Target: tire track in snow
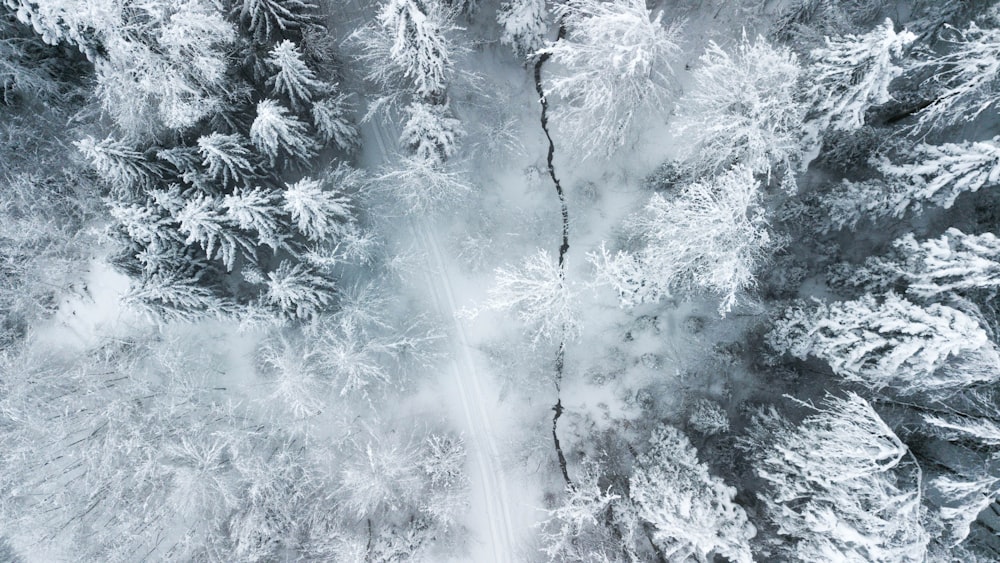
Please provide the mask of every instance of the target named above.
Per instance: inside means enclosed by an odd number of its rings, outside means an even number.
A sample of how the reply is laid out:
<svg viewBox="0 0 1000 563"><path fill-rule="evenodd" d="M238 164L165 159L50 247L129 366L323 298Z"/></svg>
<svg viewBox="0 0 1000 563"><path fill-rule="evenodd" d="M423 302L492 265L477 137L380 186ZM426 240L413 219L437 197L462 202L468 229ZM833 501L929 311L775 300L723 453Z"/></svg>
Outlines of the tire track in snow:
<svg viewBox="0 0 1000 563"><path fill-rule="evenodd" d="M482 408L486 396L481 386L480 379L470 352L470 346L461 321L454 316L457 306L438 240L423 221L418 222L411 219L410 224L416 235L433 254L435 265L443 284L434 284L429 272L425 274L439 313L450 316L453 320L455 344L459 354L450 361L454 377L463 399L463 406L470 426L478 436L475 453L480 475L485 486L484 496L486 502L494 561L514 561L510 550L514 544L510 514L507 504L507 490L501 467L499 454L489 416ZM474 416L470 408L473 401L479 405ZM473 383L467 386L466 378Z"/></svg>
<svg viewBox="0 0 1000 563"><path fill-rule="evenodd" d="M468 428L472 433L472 450L479 477L478 481L485 504L489 529L489 547L495 562L513 562L514 535L507 498L506 482L503 477L499 453L488 414L482 407L486 402L486 395L480 383L480 376L470 353L468 340L461 322L455 315L457 308L453 290L439 242L424 220L416 220L410 216L408 223L410 232L433 257L432 269L438 274L436 284L429 270L424 270L424 278L438 314L452 320L454 328L451 338L452 355L448 363L462 400L462 406ZM373 120L370 124L383 159L387 159L392 154L388 147L396 144L386 140L387 133L384 125ZM476 487L477 481L470 478L470 487ZM473 383L470 387L467 383L466 378Z"/></svg>

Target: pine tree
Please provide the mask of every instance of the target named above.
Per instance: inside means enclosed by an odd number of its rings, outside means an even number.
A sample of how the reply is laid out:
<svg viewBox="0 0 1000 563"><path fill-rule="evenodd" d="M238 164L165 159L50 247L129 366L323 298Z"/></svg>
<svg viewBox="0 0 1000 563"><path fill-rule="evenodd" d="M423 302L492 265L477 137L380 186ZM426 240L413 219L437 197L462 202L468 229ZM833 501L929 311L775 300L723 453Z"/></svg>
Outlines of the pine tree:
<svg viewBox="0 0 1000 563"><path fill-rule="evenodd" d="M880 171L891 178L898 178L900 182L897 209L918 208L928 203L949 209L963 192L975 192L984 187L994 187L1000 180L1000 136L989 140L957 144L949 143L939 145L919 144L908 155L909 164L895 165L883 157L879 164Z"/></svg>
<svg viewBox="0 0 1000 563"><path fill-rule="evenodd" d="M901 217L909 207L904 187L897 183L888 183L879 179L856 182L845 180L831 186L817 198L816 207L822 214L814 224L818 232L824 234L846 228L853 231L860 222L865 219L873 221L886 217Z"/></svg>
<svg viewBox="0 0 1000 563"><path fill-rule="evenodd" d="M437 0L386 0L378 15L378 23L391 40L389 54L392 64L397 66L406 77L413 82L416 94L423 98L431 100L436 99L444 94L448 78L452 70L452 48L444 33L453 27Z"/></svg>
<svg viewBox="0 0 1000 563"><path fill-rule="evenodd" d="M923 85L934 87L937 91L930 105L920 111L919 118L921 126L933 127L950 125L974 120L991 107L995 108L1000 96L995 79L1000 69L1000 29L984 29L977 26L975 22L970 22L967 29L960 30L945 23L942 38L946 46L943 53L931 55L928 59L916 64L915 69L930 70L930 76Z"/></svg>
<svg viewBox="0 0 1000 563"><path fill-rule="evenodd" d="M901 265L902 274L908 283L907 292L926 298L944 296L950 293L960 293L983 290L992 295L1000 285L1000 239L991 233L976 235L966 234L955 228L950 228L939 238L918 242L911 233L897 240L893 244L905 258L905 263Z"/></svg>
<svg viewBox="0 0 1000 563"><path fill-rule="evenodd" d="M768 336L768 342L776 351L804 359L810 356L817 357L827 362L836 374L875 389L891 386L895 390L906 393L953 386L967 376L941 370L951 358L975 353L988 344L987 336L976 320L953 308L938 304L920 307L891 292L880 301L869 294L858 300L831 304L820 303L809 309L798 307L789 309Z"/></svg>
<svg viewBox="0 0 1000 563"><path fill-rule="evenodd" d="M457 139L461 134L460 122L456 119L447 116L448 105L433 105L420 102L413 102L405 110L409 117L401 133L400 144L410 149L418 159L424 160L436 164L441 164L457 152Z"/></svg>
<svg viewBox="0 0 1000 563"><path fill-rule="evenodd" d="M141 153L133 149L126 143L110 136L99 142L89 135L74 144L89 161L91 167L103 177L112 187L120 193L127 193L133 190L140 190L162 176L162 172L158 166L150 161Z"/></svg>
<svg viewBox="0 0 1000 563"><path fill-rule="evenodd" d="M266 99L258 103L256 116L251 126L250 137L254 146L270 159L272 166L278 161L280 155L284 155L290 162L305 163L314 155L314 143L307 135L306 125L294 116L289 114L289 111L274 100Z"/></svg>
<svg viewBox="0 0 1000 563"><path fill-rule="evenodd" d="M294 227L309 240L320 241L343 232L344 226L353 220L352 211L349 199L338 191L323 191L322 182L307 177L287 187L283 194L283 208L290 216ZM336 177L349 181L350 172L346 171Z"/></svg>
<svg viewBox="0 0 1000 563"><path fill-rule="evenodd" d="M268 62L275 72L266 82L274 94L287 97L293 109L300 110L311 103L314 96L327 90L327 85L317 79L315 73L307 66L297 45L292 41L284 40L273 47L269 54Z"/></svg>
<svg viewBox="0 0 1000 563"><path fill-rule="evenodd" d="M536 52L537 56L550 55L553 61L564 67L565 72L549 80L546 89L547 96L558 96L563 100L558 104L552 104L552 118L574 146L583 150L585 156L611 153L627 142L634 120L644 118L642 111L659 107L665 100L671 85L672 61L679 52L678 41L680 25L663 26L661 12L654 17L643 0L570 0L553 10L565 27L567 35Z"/></svg>
<svg viewBox="0 0 1000 563"><path fill-rule="evenodd" d="M245 138L238 133L230 134L223 134L215 132L198 138L198 151L203 159L202 163L207 169L208 175L227 184L245 184L254 174L254 167L250 160L252 154L247 147Z"/></svg>
<svg viewBox="0 0 1000 563"><path fill-rule="evenodd" d="M79 0L11 0L8 4L16 7L19 19L31 25L49 43L66 41L79 47L94 64L97 77L96 95L103 109L129 138L152 139L164 129L186 129L219 108L216 92L224 88L227 48L235 39L235 31L220 12L217 4L208 0L179 0L168 7L161 1L126 3L108 0L83 1Z"/></svg>
<svg viewBox="0 0 1000 563"><path fill-rule="evenodd" d="M142 204L110 200L108 204L110 214L129 238L143 246L154 251L167 250L179 244L183 243L183 239L176 229L175 223L168 210L164 209L153 201L148 201Z"/></svg>
<svg viewBox="0 0 1000 563"><path fill-rule="evenodd" d="M525 58L544 46L544 37L547 30L547 9L544 0L507 0L501 4L497 12L497 22L502 30L500 42L511 47L518 58Z"/></svg>
<svg viewBox="0 0 1000 563"><path fill-rule="evenodd" d="M233 10L234 14L238 11L240 21L257 43L264 44L274 41L292 31L299 31L314 20L309 12L316 9L317 5L301 0L238 0Z"/></svg>
<svg viewBox="0 0 1000 563"><path fill-rule="evenodd" d="M788 539L783 548L796 561L867 561L885 563L923 560L930 539L921 522L921 478L919 467L908 471L903 461L909 450L868 403L856 394L848 393L844 399L830 397L800 424L793 425L772 411L758 416L750 437L764 448L757 452L756 472L769 486L761 495L767 507L768 516L780 535Z"/></svg>
<svg viewBox="0 0 1000 563"><path fill-rule="evenodd" d="M332 304L336 288L331 281L303 264L293 264L288 261L282 261L277 269L267 274L266 288L261 297L261 302L289 320L299 320L304 321L313 319L322 311Z"/></svg>
<svg viewBox="0 0 1000 563"><path fill-rule="evenodd" d="M732 56L712 41L700 59L701 65L694 70L695 85L678 102L678 131L686 135L682 153L698 172L718 173L735 164L745 165L755 173L765 175L770 179L773 167L786 176L793 176L798 167L801 130L806 108L797 98L801 70L796 56L789 48L771 46L762 36L751 43L745 36Z"/></svg>
<svg viewBox="0 0 1000 563"><path fill-rule="evenodd" d="M199 195L188 199L184 206L177 214L175 218L179 225L179 231L186 236L185 244L190 245L196 243L203 249L209 258L218 257L228 270L232 270L237 256L241 253L252 257L256 251L253 244L232 228L232 224L221 208L221 202L206 195Z"/></svg>
<svg viewBox="0 0 1000 563"><path fill-rule="evenodd" d="M360 137L356 127L347 117L349 106L347 101L349 96L345 94L336 94L316 101L310 110L313 124L317 132L324 143L332 143L341 150L350 152L360 147Z"/></svg>
<svg viewBox="0 0 1000 563"><path fill-rule="evenodd" d="M155 273L142 279L138 284L134 284L123 298L125 303L137 307L158 319L193 321L208 317L220 317L232 308L211 291L201 280L190 278L183 278L167 273Z"/></svg>
<svg viewBox="0 0 1000 563"><path fill-rule="evenodd" d="M266 245L277 251L285 246L285 240L288 236L288 226L283 217L281 202L281 197L277 192L264 188L257 187L252 189L244 188L238 188L222 199L221 207L225 210L225 218L236 225L241 229L256 233L258 244Z"/></svg>
<svg viewBox="0 0 1000 563"><path fill-rule="evenodd" d="M754 560L750 548L750 541L756 534L756 529L748 521L744 509L734 502L736 490L709 473L707 466L698 461L697 452L684 435L673 427L660 427L650 440L651 448L636 460L636 469L630 481L630 496L637 506L639 518L650 524L654 531L652 537L668 561L709 561L715 553L737 563L749 563Z"/></svg>
<svg viewBox="0 0 1000 563"><path fill-rule="evenodd" d="M65 85L59 75L59 65L40 37L34 36L28 26L18 25L15 15L9 8L0 13L0 57L0 104L13 105L21 95L50 100L58 96Z"/></svg>
<svg viewBox="0 0 1000 563"><path fill-rule="evenodd" d="M114 118L120 128L136 138L147 138L161 127L177 130L187 129L220 109L222 105L218 93L226 88L227 50L237 34L215 5L204 0L184 0L178 10L164 18L153 2L144 6L145 20L151 24L147 30L131 30L127 26L102 40L102 46L108 53L107 57L98 59L95 64L98 76L98 93L105 111ZM131 16L123 9L122 20L131 22L144 21L143 17Z"/></svg>
<svg viewBox="0 0 1000 563"><path fill-rule="evenodd" d="M833 39L827 38L825 46L814 50L810 53L813 63L807 82L812 85L807 93L814 102L815 108L823 114L817 125L820 132L828 127L841 130L854 130L863 126L866 111L873 105L886 103L891 99L888 88L891 81L902 74L903 70L896 62L904 55L904 49L916 39L915 35L905 30L897 33L891 20L887 20L866 35L848 35Z"/></svg>

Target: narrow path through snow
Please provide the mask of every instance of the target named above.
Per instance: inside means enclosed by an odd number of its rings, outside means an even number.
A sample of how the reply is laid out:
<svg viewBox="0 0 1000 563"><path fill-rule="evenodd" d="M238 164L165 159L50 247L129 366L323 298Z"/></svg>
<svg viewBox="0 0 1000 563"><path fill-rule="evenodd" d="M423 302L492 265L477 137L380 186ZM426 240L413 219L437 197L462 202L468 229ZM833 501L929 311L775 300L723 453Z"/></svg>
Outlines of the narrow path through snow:
<svg viewBox="0 0 1000 563"><path fill-rule="evenodd" d="M458 308L452 283L438 236L425 219L410 216L409 228L414 238L430 258L430 268L423 271L427 289L433 300L436 311L442 318L451 320L453 324L450 339L451 354L447 366L460 396L465 417L464 425L469 433L467 440L471 454L470 479L472 490L472 511L484 513L488 530L472 530L484 536L475 538L473 545L478 545L482 551L474 550L473 559L478 562L486 555L496 562L514 562L516 536L512 524L507 486L494 431L486 408L490 399L484 391L481 379L486 376L477 369L463 325L456 315ZM391 158L398 131L374 121L369 123L381 157L385 159Z"/></svg>

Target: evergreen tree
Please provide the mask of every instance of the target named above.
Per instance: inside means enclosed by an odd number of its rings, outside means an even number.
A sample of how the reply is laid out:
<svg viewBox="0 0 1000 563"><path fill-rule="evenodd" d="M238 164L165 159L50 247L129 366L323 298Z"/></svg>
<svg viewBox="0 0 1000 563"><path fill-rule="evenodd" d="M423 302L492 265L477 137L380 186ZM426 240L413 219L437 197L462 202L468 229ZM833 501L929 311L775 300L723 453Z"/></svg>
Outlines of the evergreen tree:
<svg viewBox="0 0 1000 563"><path fill-rule="evenodd" d="M405 109L409 117L401 133L400 144L410 149L418 159L437 164L441 164L457 152L457 137L461 135L460 122L456 119L447 116L448 105L432 105L420 102L413 102Z"/></svg>
<svg viewBox="0 0 1000 563"><path fill-rule="evenodd" d="M987 335L976 321L961 311L939 304L920 307L891 292L879 300L869 294L858 300L831 304L820 303L809 309L797 307L789 309L768 336L768 342L779 353L788 353L801 359L811 356L821 358L829 364L835 373L850 381L855 381L875 389L890 387L903 393L952 387L975 372L966 370L959 374L941 369L952 358L976 352L987 345Z"/></svg>
<svg viewBox="0 0 1000 563"><path fill-rule="evenodd" d="M763 448L756 452L756 472L768 484L761 496L767 507L767 515L783 539L781 547L792 559L802 561L838 561L894 563L924 560L930 537L921 522L921 476L919 467L908 470L903 461L909 450L868 403L856 394L848 393L844 399L830 397L800 424L793 425L772 410L758 415L749 441Z"/></svg>
<svg viewBox="0 0 1000 563"><path fill-rule="evenodd" d="M276 101L270 99L266 99L257 104L257 113L250 130L250 138L255 147L270 159L272 166L276 163L282 154L289 162L305 163L314 155L314 142L308 137L306 126Z"/></svg>
<svg viewBox="0 0 1000 563"><path fill-rule="evenodd" d="M891 99L888 88L891 81L902 74L903 70L896 62L904 55L904 49L917 38L907 30L897 33L892 20L887 20L865 35L850 35L826 40L826 46L811 51L812 67L807 80L810 85L808 95L814 101L815 107L822 115L817 124L820 132L828 127L841 130L854 130L863 126L866 111L873 105L886 103Z"/></svg>
<svg viewBox="0 0 1000 563"><path fill-rule="evenodd" d="M233 229L233 225L222 210L220 201L205 195L198 195L188 199L175 218L179 225L179 231L186 236L185 244L190 245L196 243L201 247L209 258L218 257L230 272L239 254L254 256L255 246L240 233Z"/></svg>
<svg viewBox="0 0 1000 563"><path fill-rule="evenodd" d="M276 270L267 273L266 288L261 297L261 302L286 319L306 321L314 318L322 311L332 304L335 288L333 282L302 263L294 264L288 261L282 261Z"/></svg>
<svg viewBox="0 0 1000 563"><path fill-rule="evenodd" d="M710 561L716 553L736 563L749 563L753 561L749 542L756 534L756 529L748 521L744 510L733 500L736 490L708 472L708 467L698 461L696 451L685 436L673 427L660 427L651 439L651 449L636 460L636 469L630 481L630 495L638 510L639 517L654 528L652 536L664 556L670 561Z"/></svg>
<svg viewBox="0 0 1000 563"><path fill-rule="evenodd" d="M899 182L896 195L896 215L902 215L902 210L921 207L929 203L949 209L963 192L975 192L984 187L994 187L1000 180L1000 136L989 140L957 144L947 143L940 145L919 144L907 154L909 163L896 165L884 158L879 163L880 171Z"/></svg>
<svg viewBox="0 0 1000 563"><path fill-rule="evenodd" d="M951 293L962 293L983 290L992 296L1000 285L1000 239L991 233L976 235L966 234L955 228L950 228L939 238L918 242L911 233L893 243L906 259L901 266L902 275L908 284L907 292L926 298L945 296Z"/></svg>
<svg viewBox="0 0 1000 563"><path fill-rule="evenodd" d="M944 126L973 120L992 107L995 111L1000 92L997 88L996 78L1000 69L1000 29L982 29L973 21L963 30L945 24L942 38L945 44L943 51L934 53L927 59L916 64L915 69L929 70L930 74L924 85L934 87L936 92L931 103L918 114L922 126Z"/></svg>
<svg viewBox="0 0 1000 563"><path fill-rule="evenodd" d="M236 0L233 12L238 14L241 23L258 44L264 44L272 42L293 31L300 31L306 26L312 23L313 19L309 12L316 9L317 5L301 0Z"/></svg>
<svg viewBox="0 0 1000 563"><path fill-rule="evenodd" d="M128 193L133 190L139 191L162 176L160 168L148 160L144 154L133 149L126 143L110 136L99 142L89 135L74 144L89 161L90 165L119 193Z"/></svg>
<svg viewBox="0 0 1000 563"><path fill-rule="evenodd" d="M405 77L413 82L415 93L423 98L433 100L442 96L452 69L452 48L444 33L452 28L445 11L436 0L387 0L382 6L378 16L378 23L391 40L389 55L391 63L399 68Z"/></svg>
<svg viewBox="0 0 1000 563"><path fill-rule="evenodd" d="M268 62L275 72L266 82L274 94L287 97L293 109L300 110L311 103L314 95L321 93L327 89L327 85L317 79L315 74L305 63L301 52L295 42L285 40L275 45L270 52Z"/></svg>
<svg viewBox="0 0 1000 563"><path fill-rule="evenodd" d="M289 228L283 217L281 205L281 197L277 192L263 188L257 187L252 189L244 188L239 188L222 199L221 207L225 210L225 218L243 230L256 233L258 245L266 245L276 250L284 247Z"/></svg>
<svg viewBox="0 0 1000 563"><path fill-rule="evenodd" d="M518 58L527 57L544 46L544 37L547 30L547 19L548 13L544 0L507 0L501 4L497 12L497 21L502 30L500 42L511 47Z"/></svg>
<svg viewBox="0 0 1000 563"><path fill-rule="evenodd" d="M353 220L351 207L349 199L338 191L323 191L322 182L307 177L287 187L283 194L283 208L290 216L294 227L311 241L321 241L329 237L342 233L345 226ZM345 170L334 177L350 183L351 172Z"/></svg>
<svg viewBox="0 0 1000 563"><path fill-rule="evenodd" d="M310 110L313 124L319 136L324 143L332 143L341 150L349 152L360 147L360 137L356 127L347 117L349 107L346 94L336 94L316 101Z"/></svg>
<svg viewBox="0 0 1000 563"><path fill-rule="evenodd" d="M206 287L203 281L195 278L183 278L167 273L155 273L143 278L139 283L135 283L124 297L124 302L150 314L155 318L167 320L175 320L194 321L208 317L219 317L233 309L210 289Z"/></svg>
<svg viewBox="0 0 1000 563"><path fill-rule="evenodd" d="M247 147L245 138L238 133L230 134L213 133L198 138L198 152L203 159L203 164L212 178L219 179L226 184L245 184L254 174L254 167L251 162L252 154Z"/></svg>

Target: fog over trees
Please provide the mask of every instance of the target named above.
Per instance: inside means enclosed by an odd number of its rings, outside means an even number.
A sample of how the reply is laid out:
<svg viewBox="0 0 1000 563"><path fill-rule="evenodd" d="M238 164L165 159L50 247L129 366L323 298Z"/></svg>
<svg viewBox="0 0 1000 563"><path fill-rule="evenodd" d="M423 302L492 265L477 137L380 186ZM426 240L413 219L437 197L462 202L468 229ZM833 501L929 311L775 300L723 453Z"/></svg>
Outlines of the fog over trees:
<svg viewBox="0 0 1000 563"><path fill-rule="evenodd" d="M1000 4L994 0L80 0L0 0L0 561L657 562L1000 562Z"/></svg>

